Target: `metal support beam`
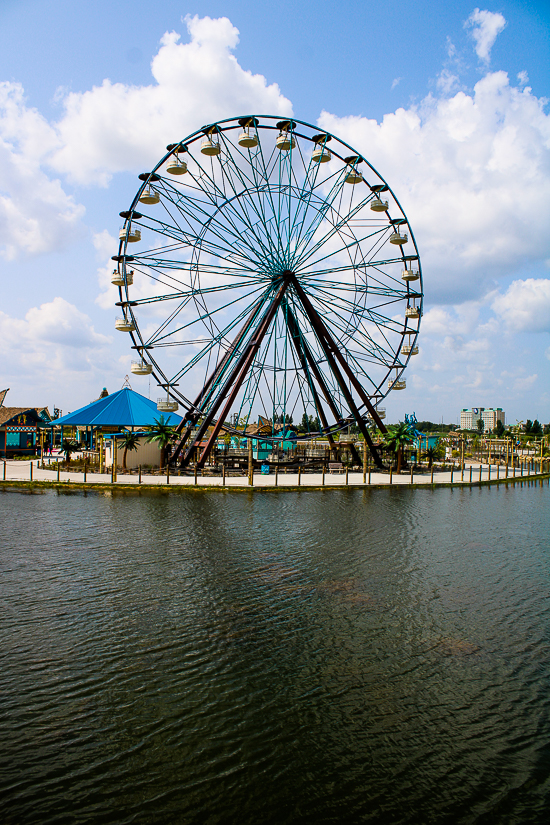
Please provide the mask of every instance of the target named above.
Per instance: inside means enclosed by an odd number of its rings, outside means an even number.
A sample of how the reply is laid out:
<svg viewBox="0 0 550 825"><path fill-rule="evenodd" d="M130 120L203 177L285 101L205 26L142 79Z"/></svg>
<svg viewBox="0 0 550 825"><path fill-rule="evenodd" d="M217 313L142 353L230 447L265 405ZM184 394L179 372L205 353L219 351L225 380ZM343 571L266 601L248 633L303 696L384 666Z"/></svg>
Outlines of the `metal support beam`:
<svg viewBox="0 0 550 825"><path fill-rule="evenodd" d="M240 358L228 377L200 427L182 462L182 467L188 463L194 446L199 444L212 422L226 395L227 400L210 435L204 450L198 462L199 469L203 467L243 382L256 356L263 339L279 307L289 283L289 279L285 277L275 296L269 305Z"/></svg>
<svg viewBox="0 0 550 825"><path fill-rule="evenodd" d="M285 308L287 315L287 322L291 337L293 343L305 374L308 378L311 371L317 381L337 422L340 420L340 415L335 405L306 341L301 336L298 323L288 303L287 302ZM328 441L331 449L334 447L334 440L330 431L327 419L318 394L312 380L309 380L308 383L310 387L319 416L323 427L326 431Z"/></svg>
<svg viewBox="0 0 550 825"><path fill-rule="evenodd" d="M312 305L297 279L292 274L292 283L302 303L304 310L310 321L326 357L328 364L338 383L350 410L365 441L368 445L374 460L379 469L383 469L383 463L373 443L365 423L358 410L350 391L342 374L339 369L335 359L340 353L322 320ZM369 405L379 421L378 416L369 401ZM361 395L366 397L361 387ZM359 383L355 380L354 385Z"/></svg>
<svg viewBox="0 0 550 825"><path fill-rule="evenodd" d="M185 428L184 432L175 448L171 457L171 461L176 462L192 431L194 426L200 417L203 411L200 406L208 401L211 396L211 389L216 380L221 376L249 329L260 308L262 301L260 300L254 306L246 321L237 334L231 345L225 354L220 360L211 374L185 417L178 426L177 432L181 432Z"/></svg>
<svg viewBox="0 0 550 825"><path fill-rule="evenodd" d="M362 402L366 407L381 432L386 433L386 428L369 398L330 334L321 318L314 308L306 294L296 278L293 284L300 299L311 321L314 315L317 320L317 324L329 347L340 364L360 398Z"/></svg>

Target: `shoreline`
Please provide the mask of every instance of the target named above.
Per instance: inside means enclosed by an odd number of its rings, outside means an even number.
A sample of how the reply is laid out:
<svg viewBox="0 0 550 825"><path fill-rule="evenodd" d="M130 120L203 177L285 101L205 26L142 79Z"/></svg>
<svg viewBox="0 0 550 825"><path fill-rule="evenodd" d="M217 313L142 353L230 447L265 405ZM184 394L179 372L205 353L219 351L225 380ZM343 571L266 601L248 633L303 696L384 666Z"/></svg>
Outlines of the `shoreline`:
<svg viewBox="0 0 550 825"><path fill-rule="evenodd" d="M347 484L343 483L307 484L250 485L243 479L245 483L225 485L208 483L208 478L199 479L207 483L188 484L174 483L143 483L73 481L68 479L61 481L41 479L34 480L14 479L0 480L0 491L15 490L23 490L31 492L52 489L62 492L82 492L115 493L148 493L155 492L165 494L169 493L226 492L260 492L264 493L291 492L312 492L342 490L365 490L372 489L381 490L408 489L430 490L455 488L463 489L505 485L514 485L535 482L543 486L545 480L550 483L550 472L512 477L467 481L414 482L384 483L374 482L370 484L357 483Z"/></svg>

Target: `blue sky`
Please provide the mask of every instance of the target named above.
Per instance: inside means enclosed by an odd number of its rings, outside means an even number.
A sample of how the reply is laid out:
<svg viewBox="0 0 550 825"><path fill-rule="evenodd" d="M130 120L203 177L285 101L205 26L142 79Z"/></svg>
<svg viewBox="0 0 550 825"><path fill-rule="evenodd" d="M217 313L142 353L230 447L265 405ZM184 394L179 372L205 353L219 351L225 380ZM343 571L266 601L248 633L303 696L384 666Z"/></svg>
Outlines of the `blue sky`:
<svg viewBox="0 0 550 825"><path fill-rule="evenodd" d="M7 404L56 404L67 412L97 397L102 386L118 390L129 367L128 339L113 330L112 294L106 285L109 255L113 254L120 210L128 205L136 189L136 174L159 158L164 146L212 120L272 106L291 106L294 115L338 134L367 156L392 185L409 215L424 262L426 302L418 355L407 370L408 389L387 399L389 420L415 410L419 418L455 420L462 406L503 406L510 422L527 417L550 421L550 232L550 122L546 100L550 84L550 9L547 2L483 4L400 1L395 3L251 2L44 2L40 0L4 0L0 7L0 226L2 386L11 386ZM134 378L133 388L148 394L147 379ZM228 79L234 56L238 81ZM168 32L178 32L179 39L160 41Z"/></svg>

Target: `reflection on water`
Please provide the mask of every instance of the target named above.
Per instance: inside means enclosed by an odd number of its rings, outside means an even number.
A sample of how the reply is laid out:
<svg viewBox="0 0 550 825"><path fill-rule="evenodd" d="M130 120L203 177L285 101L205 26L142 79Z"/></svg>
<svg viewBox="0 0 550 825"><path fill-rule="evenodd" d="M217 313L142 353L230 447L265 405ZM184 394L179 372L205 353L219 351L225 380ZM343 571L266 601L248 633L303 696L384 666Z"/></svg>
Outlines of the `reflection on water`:
<svg viewBox="0 0 550 825"><path fill-rule="evenodd" d="M121 496L1 493L1 534L0 809L2 823L312 823L546 823L550 791L549 649L550 497L548 486L504 489L287 492Z"/></svg>

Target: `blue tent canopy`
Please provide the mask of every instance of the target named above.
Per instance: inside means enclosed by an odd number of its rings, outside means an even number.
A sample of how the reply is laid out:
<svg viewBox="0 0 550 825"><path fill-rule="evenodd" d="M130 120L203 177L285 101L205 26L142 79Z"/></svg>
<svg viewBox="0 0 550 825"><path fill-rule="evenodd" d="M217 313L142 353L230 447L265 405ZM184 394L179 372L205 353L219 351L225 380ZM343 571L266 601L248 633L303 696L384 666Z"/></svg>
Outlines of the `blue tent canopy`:
<svg viewBox="0 0 550 825"><path fill-rule="evenodd" d="M104 427L140 427L154 425L161 415L157 408L155 403L130 389L126 388L100 399L63 417L51 422L55 426L59 425ZM175 427L183 419L174 413L164 414L164 421Z"/></svg>

